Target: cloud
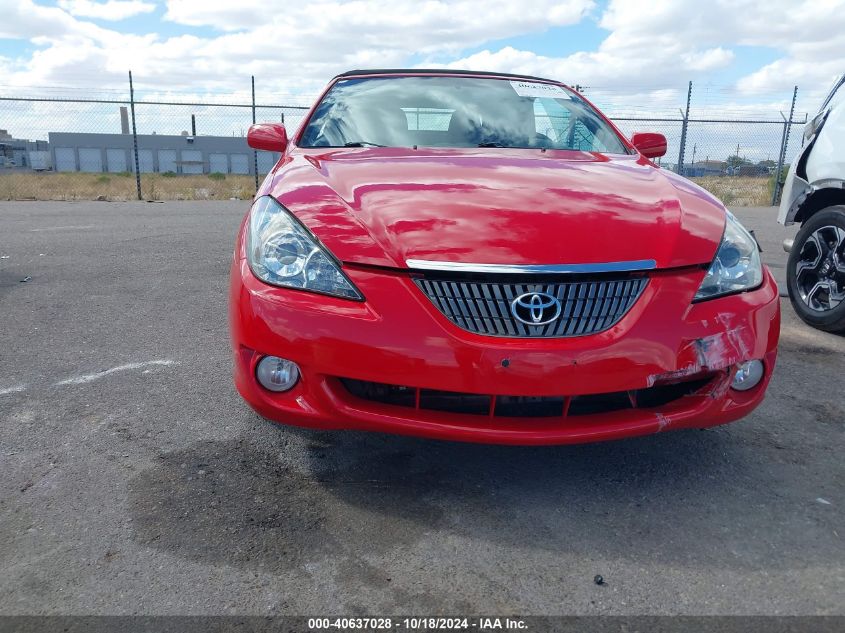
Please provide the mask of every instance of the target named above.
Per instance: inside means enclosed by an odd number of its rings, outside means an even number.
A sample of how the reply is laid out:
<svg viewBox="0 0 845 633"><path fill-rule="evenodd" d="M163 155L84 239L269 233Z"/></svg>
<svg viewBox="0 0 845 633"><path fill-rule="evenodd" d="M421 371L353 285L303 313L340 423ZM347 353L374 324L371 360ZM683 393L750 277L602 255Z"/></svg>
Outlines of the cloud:
<svg viewBox="0 0 845 633"><path fill-rule="evenodd" d="M579 22L594 6L593 0L533 0L527 4L508 0L463 0L448 2L437 0L353 0L349 1L323 0L288 4L282 11L272 11L264 0L168 0L165 19L190 26L208 26L223 31L251 30L269 24L294 28L284 32L285 38L299 39L317 37L338 40L354 40L356 36L381 45L406 47L420 41L425 46L452 46L465 47L475 42Z"/></svg>
<svg viewBox="0 0 845 633"><path fill-rule="evenodd" d="M739 78L727 91L730 98L753 98L767 95L776 100L797 84L806 108L812 110L826 92L833 79L845 69L845 0L802 1L786 0L712 0L705 5L693 0L611 0L597 22L608 34L596 49L555 57L509 46L491 48L440 64L446 67L514 72L553 77L573 84L640 97L658 90L683 88L689 79L701 84L715 77L748 54L748 46L779 54L777 59ZM438 62L432 58L421 65Z"/></svg>
<svg viewBox="0 0 845 633"><path fill-rule="evenodd" d="M602 16L601 26L611 31L601 48L618 54L643 53L647 47L670 52L673 48L710 49L706 55L718 65L718 47L731 46L762 47L780 52L781 58L740 79L736 86L747 93L790 89L795 83L807 87L829 82L845 68L845 0L714 0L706 4L660 0L614 0ZM682 63L693 70L696 57L685 54Z"/></svg>
<svg viewBox="0 0 845 633"><path fill-rule="evenodd" d="M108 21L117 21L145 13L154 12L156 4L139 0L108 0L104 2L97 2L93 0L59 0L58 6L76 17L95 18Z"/></svg>
<svg viewBox="0 0 845 633"><path fill-rule="evenodd" d="M542 31L549 27L579 23L594 7L594 0L537 0L524 7L510 0L462 0L455 2L400 0L349 1L322 0L292 4L277 12L257 0L169 0L164 19L186 26L210 28L218 33L203 36L183 35L165 38L153 33L142 35L122 33L116 28L104 28L71 13L90 0L62 0L64 8L39 5L29 0L0 0L0 10L6 19L0 26L0 37L27 39L39 47L28 59L15 61L14 70L2 82L13 85L81 84L124 85L126 70L131 67L139 83L152 87L204 91L232 90L248 83L250 74L258 76L262 91L315 93L333 74L357 67L406 66L414 55L455 56L460 51L493 38L502 38Z"/></svg>
<svg viewBox="0 0 845 633"><path fill-rule="evenodd" d="M443 65L448 68L484 70L530 74L557 79L573 85L606 88L612 86L620 90L632 90L655 89L680 85L690 78L727 66L733 60L733 53L722 48L677 50L671 52L675 59L671 64L656 63L653 58L629 53L619 53L601 48L595 52L580 52L560 58L539 55L533 52L506 46L496 51L486 50Z"/></svg>
<svg viewBox="0 0 845 633"><path fill-rule="evenodd" d="M803 89L824 90L845 65L845 0L712 0L704 5L699 0L611 0L604 6L589 0L536 0L524 3L507 0L304 0L276 9L264 0L166 0L164 15L169 32L184 27L185 34L165 37L155 32L125 33L121 23L102 25L91 17L117 20L155 7L150 0L59 0L59 6L48 6L29 0L0 0L0 37L30 41L36 49L24 57L12 59L10 54L2 63L3 85L69 85L102 88L124 87L129 67L141 86L162 91L231 92L248 86L250 74L257 76L259 93L315 94L333 74L356 67L400 67L415 64L527 73L559 78L570 83L632 95L683 94L687 80L707 81L742 61L745 47L763 47L777 59L750 71L734 86L734 93L750 95L788 91L795 82ZM533 49L522 36L520 47L494 44L507 39L577 24L592 21L607 34L597 47L555 56Z"/></svg>
<svg viewBox="0 0 845 633"><path fill-rule="evenodd" d="M35 4L30 0L0 0L0 15L4 16L0 24L0 38L18 40L22 39L31 40L38 38L46 38L48 43L67 35L74 34L94 36L98 28L92 24L78 21L66 12L58 7L49 7Z"/></svg>

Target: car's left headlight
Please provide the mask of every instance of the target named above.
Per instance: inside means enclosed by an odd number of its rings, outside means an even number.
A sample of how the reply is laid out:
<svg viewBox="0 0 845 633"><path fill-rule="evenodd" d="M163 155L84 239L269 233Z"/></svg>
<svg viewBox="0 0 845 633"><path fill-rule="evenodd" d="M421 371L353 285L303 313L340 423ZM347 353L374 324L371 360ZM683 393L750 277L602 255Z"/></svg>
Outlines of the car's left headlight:
<svg viewBox="0 0 845 633"><path fill-rule="evenodd" d="M363 296L341 270L340 264L328 250L276 200L269 196L261 196L253 205L248 223L247 258L252 272L264 282L277 286L298 289L355 300L363 300Z"/></svg>
<svg viewBox="0 0 845 633"><path fill-rule="evenodd" d="M699 289L694 297L694 301L701 301L756 288L762 283L763 274L758 245L754 238L730 212L726 212L727 219L723 237L716 255Z"/></svg>

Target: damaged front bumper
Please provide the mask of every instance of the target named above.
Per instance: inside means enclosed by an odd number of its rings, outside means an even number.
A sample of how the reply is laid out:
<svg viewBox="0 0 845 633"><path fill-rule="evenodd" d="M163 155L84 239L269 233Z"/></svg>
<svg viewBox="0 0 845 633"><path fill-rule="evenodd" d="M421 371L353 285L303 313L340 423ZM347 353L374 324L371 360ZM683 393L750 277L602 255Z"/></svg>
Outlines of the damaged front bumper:
<svg viewBox="0 0 845 633"><path fill-rule="evenodd" d="M701 268L654 272L636 305L615 326L599 334L566 338L530 339L488 337L464 331L446 319L406 274L350 267L344 270L367 299L360 303L269 287L254 278L243 260L234 262L230 298L236 386L246 401L260 414L278 422L325 429L359 429L466 441L521 444L561 444L614 439L681 428L700 428L726 423L748 415L762 400L776 361L780 319L778 292L770 271L765 270L763 285L752 291L693 304L689 303L706 273ZM294 360L302 371L299 383L287 393L273 393L261 388L255 377L255 365L266 354ZM748 391L730 388L738 364L759 359L766 369L761 382Z"/></svg>

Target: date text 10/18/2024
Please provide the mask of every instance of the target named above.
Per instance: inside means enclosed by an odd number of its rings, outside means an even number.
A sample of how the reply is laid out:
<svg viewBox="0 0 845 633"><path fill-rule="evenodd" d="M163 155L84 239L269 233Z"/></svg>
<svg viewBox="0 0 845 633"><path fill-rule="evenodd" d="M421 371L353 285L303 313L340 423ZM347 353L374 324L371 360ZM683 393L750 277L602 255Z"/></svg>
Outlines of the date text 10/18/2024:
<svg viewBox="0 0 845 633"><path fill-rule="evenodd" d="M360 617L351 618L309 618L308 625L309 630L389 630L393 629L408 630L474 630L483 631L506 630L523 630L527 628L526 622L517 618L483 617L474 618L450 617L407 617L403 618L377 617L364 618Z"/></svg>

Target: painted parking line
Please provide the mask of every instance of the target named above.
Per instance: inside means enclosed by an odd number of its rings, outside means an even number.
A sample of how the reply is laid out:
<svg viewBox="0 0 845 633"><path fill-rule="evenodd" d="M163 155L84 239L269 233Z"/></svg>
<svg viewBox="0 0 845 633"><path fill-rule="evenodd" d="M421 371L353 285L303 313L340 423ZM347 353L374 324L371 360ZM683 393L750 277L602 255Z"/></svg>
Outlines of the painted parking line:
<svg viewBox="0 0 845 633"><path fill-rule="evenodd" d="M0 388L0 396L5 395L22 392L26 390L26 385L16 385L11 387L5 388Z"/></svg>
<svg viewBox="0 0 845 633"><path fill-rule="evenodd" d="M64 230L81 230L97 228L97 225L75 225L71 226L61 226L49 227L30 229L29 232L57 231Z"/></svg>
<svg viewBox="0 0 845 633"><path fill-rule="evenodd" d="M55 386L74 385L85 384L95 381L112 374L122 372L135 370L153 366L170 366L178 364L178 362L170 359L159 359L149 361L130 363L93 373L75 376L56 382Z"/></svg>

